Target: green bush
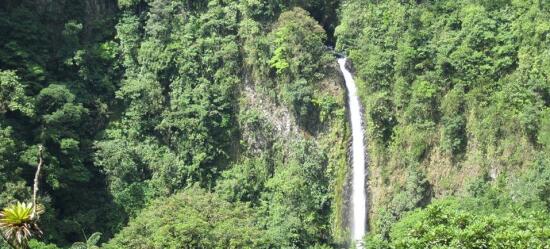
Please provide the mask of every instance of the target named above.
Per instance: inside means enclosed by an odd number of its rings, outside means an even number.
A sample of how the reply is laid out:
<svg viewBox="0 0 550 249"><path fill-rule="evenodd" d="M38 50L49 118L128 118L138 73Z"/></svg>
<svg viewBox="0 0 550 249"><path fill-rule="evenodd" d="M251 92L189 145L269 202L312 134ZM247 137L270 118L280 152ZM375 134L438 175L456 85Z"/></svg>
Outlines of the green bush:
<svg viewBox="0 0 550 249"><path fill-rule="evenodd" d="M289 11L281 13L272 31L269 35L272 45L272 56L269 63L276 71L278 81L282 86L282 99L287 105L291 106L302 125L307 127L311 123L315 123L317 111L313 102L315 89L317 89L316 82L320 80L323 76L325 67L330 58L325 48L326 34L322 27L310 16L308 12L300 8L296 7Z"/></svg>
<svg viewBox="0 0 550 249"><path fill-rule="evenodd" d="M478 210L462 207L462 200L450 199L435 202L426 208L409 213L393 227L390 237L391 248L543 248L550 243L550 233L548 229L550 216L545 212L510 212L491 214L477 214Z"/></svg>
<svg viewBox="0 0 550 249"><path fill-rule="evenodd" d="M168 198L159 199L145 209L108 243L103 248L108 248L210 248L268 248L269 245L265 238L265 233L258 223L259 218L254 211L242 203L228 203L216 195L195 187L194 187Z"/></svg>

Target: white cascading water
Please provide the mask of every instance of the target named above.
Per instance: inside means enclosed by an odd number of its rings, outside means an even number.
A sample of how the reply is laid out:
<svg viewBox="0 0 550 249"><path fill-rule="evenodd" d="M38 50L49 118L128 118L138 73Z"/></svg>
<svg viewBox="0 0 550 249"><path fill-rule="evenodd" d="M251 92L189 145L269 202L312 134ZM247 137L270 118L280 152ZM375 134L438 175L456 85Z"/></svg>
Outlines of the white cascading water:
<svg viewBox="0 0 550 249"><path fill-rule="evenodd" d="M352 240L357 246L357 248L363 248L361 244L366 231L367 205L366 199L365 182L366 175L365 172L365 158L364 135L362 121L361 108L356 86L352 75L346 67L346 58L339 58L338 61L345 80L346 87L348 91L349 113L350 111L352 134L352 177L351 214L351 224Z"/></svg>

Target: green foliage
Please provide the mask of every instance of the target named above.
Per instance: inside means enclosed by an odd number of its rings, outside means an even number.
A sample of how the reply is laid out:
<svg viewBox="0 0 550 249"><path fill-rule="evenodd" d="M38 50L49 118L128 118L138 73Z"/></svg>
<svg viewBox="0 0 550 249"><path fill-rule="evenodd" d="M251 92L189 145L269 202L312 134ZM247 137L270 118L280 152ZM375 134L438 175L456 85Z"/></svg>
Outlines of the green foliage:
<svg viewBox="0 0 550 249"><path fill-rule="evenodd" d="M305 140L296 141L289 145L289 155L284 164L276 165L273 177L266 182L266 191L263 197L267 218L268 235L279 247L300 248L312 246L318 241L324 241L328 232L329 205L328 184L328 179L324 172L327 166L327 156L319 150L313 141Z"/></svg>
<svg viewBox="0 0 550 249"><path fill-rule="evenodd" d="M243 146L252 146L246 150L262 151L261 156L255 156L246 151L241 159L233 163L228 161L236 131L236 99L235 90L241 79L240 52L245 54L243 60L254 80L266 80L265 88L274 87L269 84L271 71L268 59L279 56L279 60L292 60L288 67L295 75L291 83L284 82L281 74L279 79L283 86L279 90L284 101L294 108L298 115L308 115L317 108L313 102L316 88L313 82L321 77L320 73L328 58L324 48L325 32L304 10L296 9L282 14L270 35L255 41L260 35L267 33L256 13L272 10L276 17L284 4L266 4L250 1L239 3L226 3L222 1L210 1L207 8L197 3L157 0L146 2L118 2L125 10L117 27L117 37L120 41L119 50L124 68L124 78L116 96L125 104L120 117L112 121L100 141L96 142L95 162L106 175L110 191L116 203L121 206L130 217L136 217L154 199L172 194L195 183L207 188L215 188L218 195L232 202L246 201L264 210L266 203L283 206L297 214L307 209L320 219L309 224L300 217L294 227L327 224L328 205L295 207L299 202L284 205L264 193L274 192L276 188L267 186L277 172L275 164L280 163L288 152L269 148L273 144L271 131L255 131L251 137L243 137ZM294 231L285 231L279 221L272 228L282 232L270 238L281 244L316 244L325 227L318 231L300 232L294 242L284 241ZM268 128L253 116L242 113L240 126L243 130ZM323 104L324 112L331 112L334 104ZM273 215L265 223L280 219L281 214ZM276 52L268 46L275 43L281 48ZM245 20L238 20L239 10L245 14ZM322 179L319 188L328 186L328 181ZM304 159L296 159L294 167L302 164ZM300 183L308 175L300 175L296 183ZM317 195L328 195L326 189ZM326 167L326 162L321 161L321 167Z"/></svg>
<svg viewBox="0 0 550 249"><path fill-rule="evenodd" d="M55 0L42 2L8 0L0 9L0 155L0 206L29 198L36 157L36 143L45 144L45 176L41 182L40 199L48 208L41 220L44 231L43 243L32 240L28 246L33 248L69 247L75 241L85 241L74 245L92 248L99 242L99 237L83 238L81 234L91 231L101 231L105 242L158 198L167 198L196 183L253 214L260 212L268 218L254 220L254 224L280 231L277 239L281 244L325 247L321 244L328 241L329 183L324 175L309 189L302 182L327 168L326 154L313 143L291 148L312 155L312 162L305 156L290 153L280 138L275 138L272 125L245 113L237 101L243 85L250 79L271 95L277 104L284 102L303 123L314 124L320 119L326 124L332 120L337 106L331 96L320 92L319 84L330 59L323 44L329 39L319 22L326 27L330 36L335 23L337 0L314 1L173 1L165 0L71 1ZM273 182L274 175L283 174L280 167L288 158L292 163L292 173L300 174L294 181L299 192L313 191L316 197L306 196L307 203L285 203ZM233 227L224 227L225 223L198 243L208 247L218 246L216 240L240 236ZM291 231L283 231L282 213L269 210L267 203L277 204L291 211L297 222ZM293 79L287 79L270 66L270 59L287 61ZM256 232L250 241L219 243L225 247L255 247L266 243L256 242ZM202 236L205 221L200 221L195 234ZM289 234L299 234L293 241L283 241ZM299 172L302 164L307 165L308 173ZM235 210L230 215L246 221ZM209 218L200 213L196 217L210 222ZM256 128L264 130L257 133L243 131ZM235 231L235 235L224 235L221 231ZM239 202L247 201L254 211ZM309 217L299 217L301 212L307 212ZM319 228L299 228L299 226L319 226ZM289 184L285 191L294 190Z"/></svg>
<svg viewBox="0 0 550 249"><path fill-rule="evenodd" d="M282 92L282 99L292 107L298 117L302 118L302 124L308 124L307 120L310 120L314 118L315 107L313 103L313 96L316 88L315 83L323 76L322 72L329 58L324 45L326 38L326 34L322 27L304 10L300 8L295 8L290 11L284 12L281 14L272 31L269 35L273 48L273 54L268 64L275 69L278 77L278 81L283 85Z"/></svg>
<svg viewBox="0 0 550 249"><path fill-rule="evenodd" d="M42 232L38 226L36 217L33 217L34 209L32 203L24 203L18 202L18 203L5 207L0 213L0 233L2 233L2 238L8 241L10 245L14 245L20 248L24 248L27 247L28 241L33 237L41 236ZM36 212L42 212L41 210Z"/></svg>
<svg viewBox="0 0 550 249"><path fill-rule="evenodd" d="M119 7L123 9L126 8L135 7L135 5L136 5L142 2L143 1L137 0L118 0L117 3Z"/></svg>
<svg viewBox="0 0 550 249"><path fill-rule="evenodd" d="M280 15L270 36L273 41L274 51L270 64L277 69L278 74L289 74L289 79L294 80L300 77L307 79L312 79L324 63L320 60L325 53L323 43L326 38L325 30L310 16L308 12L300 8L295 8L290 11L285 12Z"/></svg>
<svg viewBox="0 0 550 249"><path fill-rule="evenodd" d="M42 217L45 241L63 244L85 227L110 233L116 225L105 220L98 222L106 209L117 210L111 204L101 176L92 163L92 142L99 131L103 129L109 114L107 110L113 102L114 90L118 76L113 56L108 56L108 40L112 39L114 29L112 5L107 2L89 4L84 1L63 2L57 0L39 3L26 1L7 1L0 9L0 58L0 126L2 141L0 156L0 205L4 206L16 200L24 200L30 198L30 188L36 163L36 143L42 144L46 147L44 172L46 176L41 184L41 198L49 211ZM109 217L116 224L118 215Z"/></svg>
<svg viewBox="0 0 550 249"><path fill-rule="evenodd" d="M332 43L338 0L295 1L223 0L197 1L139 0L98 1L8 1L0 9L0 131L0 206L29 197L36 156L35 143L47 146L45 177L40 195L49 210L44 217L45 243L30 241L31 248L69 247L75 240L77 247L95 248L100 236L81 238L82 231L101 231L106 242L117 232L121 232L106 245L110 248L327 248L334 243L333 235L342 236L343 194L346 171L346 126L338 87L331 89L331 58L325 45ZM370 155L373 180L373 234L367 238L367 248L408 247L431 247L425 243L464 243L461 247L475 247L472 237L481 238L480 243L523 243L527 237L537 238L538 220L524 215L515 221L502 203L518 202L517 210L548 208L549 202L548 150L549 146L549 5L539 0L503 1L365 1L343 0L337 46L351 57L364 106ZM441 221L441 215L418 210L424 221L404 214L428 203L431 197L461 192L460 185L479 172L491 172L492 178L483 179L471 191L483 208L480 213L442 207L443 217L465 217L466 226ZM486 213L502 209L503 221L497 220ZM443 181L454 181L452 189L442 189ZM522 223L537 228L522 234ZM490 230L489 223L499 228L482 235L479 229ZM529 244L501 244L502 248ZM501 222L511 222L511 228L505 229Z"/></svg>
<svg viewBox="0 0 550 249"><path fill-rule="evenodd" d="M272 168L266 154L256 158L245 158L242 162L235 164L229 169L223 172L221 181L216 185L216 192L225 199L233 202L237 201L252 202L258 204L261 194L266 191L265 189L265 185L271 174Z"/></svg>
<svg viewBox="0 0 550 249"><path fill-rule="evenodd" d="M253 138L244 133L243 150L246 151L242 161L234 164L224 172L216 187L216 193L225 199L233 202L246 201L259 212L261 224L266 227L265 236L276 248L296 248L311 247L321 242L326 243L331 241L326 235L330 233L331 197L329 186L332 186L328 167L329 160L325 151L318 147L313 140L297 139L290 142L281 137L273 136L272 131L269 125L263 126L264 122L270 122L255 111L242 113L241 120L245 132L253 134Z"/></svg>
<svg viewBox="0 0 550 249"><path fill-rule="evenodd" d="M396 195L391 198L386 210L383 210L382 214L377 221L377 228L379 226L381 237L386 238L395 222L397 222L405 212L413 210L417 207L425 206L431 199L430 187L425 175L416 169L411 168L408 169L406 183L400 189ZM375 239L376 235L372 238Z"/></svg>
<svg viewBox="0 0 550 249"><path fill-rule="evenodd" d="M32 204L26 203L16 203L18 204L8 207L4 208L1 215L2 217L1 221L4 226L4 224L9 225L19 225L30 220L30 218L32 210Z"/></svg>
<svg viewBox="0 0 550 249"><path fill-rule="evenodd" d="M97 143L96 163L105 171L115 202L123 206L130 215L135 215L151 198L169 195L195 181L206 187L212 187L216 178L225 166L231 139L234 135L234 91L239 79L236 13L235 9L213 1L207 11L196 11L185 3L160 0L148 2L148 8L136 13L126 12L117 26L121 54L125 71L121 88L115 95L126 103L119 120L112 122L104 137ZM143 20L139 18L142 13L148 17Z"/></svg>
<svg viewBox="0 0 550 249"><path fill-rule="evenodd" d="M0 206L4 207L16 200L23 200L28 198L30 193L30 189L26 187L24 181L16 174L21 171L17 160L14 160L13 155L17 153L18 145L17 141L13 138L13 129L9 126L6 127L0 126Z"/></svg>
<svg viewBox="0 0 550 249"><path fill-rule="evenodd" d="M448 92L443 98L441 106L443 116L442 120L443 126L442 142L441 143L443 148L455 155L463 152L466 148L467 137L466 136L466 120L463 115L464 109L464 89L459 86L455 86L455 88Z"/></svg>
<svg viewBox="0 0 550 249"><path fill-rule="evenodd" d="M300 79L295 82L286 86L283 91L283 97L284 101L290 104L297 115L299 117L303 120L307 120L313 118L309 115L314 111L313 98L314 90L313 86L309 85L305 79ZM307 121L303 121L303 123L307 124Z"/></svg>
<svg viewBox="0 0 550 249"><path fill-rule="evenodd" d="M33 115L30 101L25 94L24 86L20 82L19 78L14 71L0 71L0 113L4 113L8 111L20 111L28 115Z"/></svg>
<svg viewBox="0 0 550 249"><path fill-rule="evenodd" d="M452 195L466 192L466 183L486 172L491 172L491 181L502 178L506 182L495 195L508 191L514 193L514 201L521 200L522 208L546 205L546 174L541 165L546 165L548 117L549 103L548 55L550 51L549 20L550 16L544 1L473 1L469 0L451 1L363 1L349 0L342 4L341 23L335 32L338 38L337 50L343 50L353 62L360 95L364 103L371 159L370 170L383 179L370 181L378 199L373 201L373 231L380 234L370 237L372 244L383 246L387 234L402 212L424 205L412 191L402 191L411 168L425 172L430 192L436 196ZM532 193L527 193L526 188L533 189Z"/></svg>
<svg viewBox="0 0 550 249"><path fill-rule="evenodd" d="M104 248L269 248L263 231L258 225L258 217L252 209L241 203L229 203L223 200L216 195L195 187L168 198L163 198L154 202L151 206L142 211L135 219L112 240Z"/></svg>
<svg viewBox="0 0 550 249"><path fill-rule="evenodd" d="M316 107L319 111L319 120L322 122L328 121L331 117L337 116L337 117L341 118L343 117L343 113L337 113L338 111L338 104L336 100L333 95L327 94L326 95L322 95L319 97L314 98L312 101L315 105Z"/></svg>
<svg viewBox="0 0 550 249"><path fill-rule="evenodd" d="M550 151L550 110L548 109L547 109L542 116L541 119L540 129L538 135L538 143L542 145L547 150L545 151Z"/></svg>
<svg viewBox="0 0 550 249"><path fill-rule="evenodd" d="M393 129L396 124L395 115L392 106L393 105L390 98L386 95L388 94L382 92L378 95L372 96L372 98L369 102L369 106L372 107L372 111L370 113L370 119L372 123L369 124L369 127L372 131L372 137L374 141L380 141L384 143L389 142L393 133Z"/></svg>
<svg viewBox="0 0 550 249"><path fill-rule="evenodd" d="M550 160L546 154L542 153L537 156L535 163L527 170L526 170L518 180L512 184L511 190L513 198L517 200L516 202L528 207L539 207L550 209Z"/></svg>
<svg viewBox="0 0 550 249"><path fill-rule="evenodd" d="M38 241L33 239L34 240L30 240L28 245L30 249L60 249L54 244L49 244L41 242Z"/></svg>
<svg viewBox="0 0 550 249"><path fill-rule="evenodd" d="M102 233L97 232L95 233L94 233L88 238L87 238L85 242L79 242L73 243L73 245L69 248L72 249L99 249L99 246L97 246L98 242L100 241Z"/></svg>
<svg viewBox="0 0 550 249"><path fill-rule="evenodd" d="M530 212L487 214L478 214L475 209L466 210L462 208L459 200L444 200L432 204L425 209L409 213L398 223L392 229L390 238L391 242L391 248L543 248L549 243L550 233L544 228L548 226L548 213L542 212Z"/></svg>
<svg viewBox="0 0 550 249"><path fill-rule="evenodd" d="M441 140L432 146L440 146L452 156L467 152L467 138L475 143L486 144L493 138L497 144L503 137L489 137L482 135L500 129L510 133L519 129L525 136L533 138L537 133L544 110L548 108L547 95L547 84L540 85L545 80L527 69L535 67L538 72L546 72L541 54L549 49L544 36L526 37L524 32L537 33L536 27L545 26L547 13L534 7L528 8L520 3L503 1L498 3L485 4L464 0L459 4L447 1L422 5L394 1L360 4L356 1L348 1L345 5L343 25L336 32L342 37L340 47L347 47L355 64L360 82L364 83L364 99L370 99L377 96L387 96L385 104L368 105L367 112L376 126L369 128L371 134L383 141L392 136L379 136L400 127L416 123L433 122L440 127ZM376 120L384 118L396 117L396 122L390 123ZM395 108L393 112L379 110L381 105ZM477 123L493 124L488 127L477 127ZM351 35L356 29L364 30L358 34ZM490 116L493 111L503 115ZM352 14L362 9L364 14ZM518 124L504 127L504 123ZM526 24L526 18L534 18ZM471 114L477 115L467 120Z"/></svg>

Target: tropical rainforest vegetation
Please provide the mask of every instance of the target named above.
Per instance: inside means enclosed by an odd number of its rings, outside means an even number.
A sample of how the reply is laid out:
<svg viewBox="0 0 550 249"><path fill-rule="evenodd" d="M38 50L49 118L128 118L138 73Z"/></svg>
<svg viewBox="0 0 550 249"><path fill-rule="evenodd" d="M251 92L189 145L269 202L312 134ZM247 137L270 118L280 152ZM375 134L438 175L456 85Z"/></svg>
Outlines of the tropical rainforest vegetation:
<svg viewBox="0 0 550 249"><path fill-rule="evenodd" d="M550 245L547 219L550 206L549 186L550 71L550 2L541 0L457 1L357 1L349 0L342 5L340 26L336 29L337 49L347 52L354 65L364 107L371 160L369 167L372 205L370 222L372 233L389 243L389 248L544 248ZM414 210L446 196L463 196L462 207L444 202L421 211ZM482 205L467 206L468 198L480 198Z"/></svg>
<svg viewBox="0 0 550 249"><path fill-rule="evenodd" d="M350 135L345 90L332 48L350 58L363 105L369 158L369 232L365 239L365 248L549 248L550 240L550 2L543 0L444 0L440 1L366 0L200 0L5 0L0 2L0 217L0 248L48 249L69 248L349 248L348 196Z"/></svg>

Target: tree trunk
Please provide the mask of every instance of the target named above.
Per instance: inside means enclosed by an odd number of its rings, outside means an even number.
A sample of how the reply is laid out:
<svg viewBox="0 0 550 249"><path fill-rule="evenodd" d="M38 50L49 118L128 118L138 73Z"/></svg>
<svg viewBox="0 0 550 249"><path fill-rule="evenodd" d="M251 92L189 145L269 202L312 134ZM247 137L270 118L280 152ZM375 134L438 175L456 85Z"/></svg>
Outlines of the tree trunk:
<svg viewBox="0 0 550 249"><path fill-rule="evenodd" d="M44 148L41 144L37 147L39 148L38 157L39 161L37 167L36 173L35 174L33 190L33 208L31 216L31 219L35 219L37 214L37 195L39 188L39 182L40 172L44 161L43 158L43 152Z"/></svg>

